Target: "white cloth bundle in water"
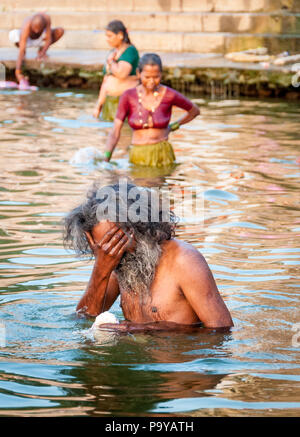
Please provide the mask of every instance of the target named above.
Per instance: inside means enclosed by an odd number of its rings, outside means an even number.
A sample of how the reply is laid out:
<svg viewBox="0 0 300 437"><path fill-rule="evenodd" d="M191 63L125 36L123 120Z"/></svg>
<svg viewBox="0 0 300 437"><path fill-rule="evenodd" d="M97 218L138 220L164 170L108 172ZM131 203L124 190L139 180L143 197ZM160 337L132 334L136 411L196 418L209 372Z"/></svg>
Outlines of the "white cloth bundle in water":
<svg viewBox="0 0 300 437"><path fill-rule="evenodd" d="M92 330L102 325L103 324L109 323L118 324L119 322L115 315L108 311L106 311L97 316L94 323L91 328Z"/></svg>
<svg viewBox="0 0 300 437"><path fill-rule="evenodd" d="M108 311L102 313L96 318L94 323L91 328L91 331L96 342L102 344L114 344L117 340L118 337L116 332L102 329L97 329L102 327L100 326L107 323L118 324L119 322L117 318L116 318L114 314L113 314Z"/></svg>
<svg viewBox="0 0 300 437"><path fill-rule="evenodd" d="M103 155L94 147L85 147L87 148L82 148L77 151L70 160L70 164L87 164L92 163L97 159L103 159Z"/></svg>

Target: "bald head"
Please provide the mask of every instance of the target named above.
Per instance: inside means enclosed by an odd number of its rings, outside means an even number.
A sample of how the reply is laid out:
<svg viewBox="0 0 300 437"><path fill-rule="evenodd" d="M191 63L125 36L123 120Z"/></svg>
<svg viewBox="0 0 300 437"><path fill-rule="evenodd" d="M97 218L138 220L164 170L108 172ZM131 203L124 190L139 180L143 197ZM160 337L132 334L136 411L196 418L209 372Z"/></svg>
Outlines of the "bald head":
<svg viewBox="0 0 300 437"><path fill-rule="evenodd" d="M43 31L46 26L46 21L45 17L41 14L37 14L33 16L31 22L31 28L34 33L40 33Z"/></svg>

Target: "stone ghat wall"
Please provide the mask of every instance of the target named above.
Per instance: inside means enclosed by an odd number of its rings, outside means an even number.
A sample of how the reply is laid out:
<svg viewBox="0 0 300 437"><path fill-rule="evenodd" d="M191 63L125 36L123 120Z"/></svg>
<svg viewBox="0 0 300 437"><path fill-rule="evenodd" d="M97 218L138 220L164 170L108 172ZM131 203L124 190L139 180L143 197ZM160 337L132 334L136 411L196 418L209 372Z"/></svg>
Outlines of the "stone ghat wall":
<svg viewBox="0 0 300 437"><path fill-rule="evenodd" d="M225 67L217 68L205 68L165 67L163 73L163 83L174 88L183 93L190 93L198 96L207 95L213 98L237 98L242 96L251 97L269 97L284 98L294 100L300 100L300 87L297 88L291 84L296 73L278 70L270 71L247 69L238 69ZM65 89L72 88L98 90L102 80L102 74L99 69L95 70L90 68L80 67L48 66L43 69L31 67L27 64L23 72L30 77L30 83L42 87L62 88ZM7 80L14 80L14 69L7 64L6 73ZM296 82L300 84L300 74Z"/></svg>
<svg viewBox="0 0 300 437"><path fill-rule="evenodd" d="M293 53L300 52L300 0L84 0L19 0L0 0L0 47L9 47L8 32L11 28L20 27L24 19L29 15L42 10L47 11L51 16L53 26L63 26L66 31L64 36L55 46L61 49L107 49L104 28L113 19L121 19L127 27L133 42L140 51L161 51L205 53L224 53L265 46L274 54L287 50Z"/></svg>

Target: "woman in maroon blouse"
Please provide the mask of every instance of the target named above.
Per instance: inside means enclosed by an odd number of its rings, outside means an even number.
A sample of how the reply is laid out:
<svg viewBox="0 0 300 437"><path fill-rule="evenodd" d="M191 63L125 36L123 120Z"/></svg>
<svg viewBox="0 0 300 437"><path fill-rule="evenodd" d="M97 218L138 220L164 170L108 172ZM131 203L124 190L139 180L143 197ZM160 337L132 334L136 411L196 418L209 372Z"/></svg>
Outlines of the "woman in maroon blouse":
<svg viewBox="0 0 300 437"><path fill-rule="evenodd" d="M181 94L173 89L163 85L160 83L162 75L162 65L160 57L155 54L145 54L140 60L138 68L138 76L140 80L140 84L136 87L128 90L124 92L120 100L113 128L108 137L105 154L105 160L109 161L114 150L119 140L121 128L126 118L130 126L133 130L132 143L129 153L129 158L130 162L138 165L162 167L173 164L175 160L175 156L172 146L168 141L169 133L177 129L183 124L187 123L195 118L200 112L197 106ZM185 110L187 112L180 119L169 125L173 105Z"/></svg>

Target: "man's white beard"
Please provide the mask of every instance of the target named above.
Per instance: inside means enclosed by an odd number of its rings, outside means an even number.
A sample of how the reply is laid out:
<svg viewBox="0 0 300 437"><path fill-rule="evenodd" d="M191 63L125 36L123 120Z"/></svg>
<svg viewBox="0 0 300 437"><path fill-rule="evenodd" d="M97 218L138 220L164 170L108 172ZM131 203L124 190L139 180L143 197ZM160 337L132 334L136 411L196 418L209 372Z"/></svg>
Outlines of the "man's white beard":
<svg viewBox="0 0 300 437"><path fill-rule="evenodd" d="M132 292L135 294L142 294L149 293L152 282L154 278L156 267L162 252L160 245L156 242L154 242L143 236L136 238L136 249L134 253L126 252L115 271L119 282L120 291L125 291Z"/></svg>

